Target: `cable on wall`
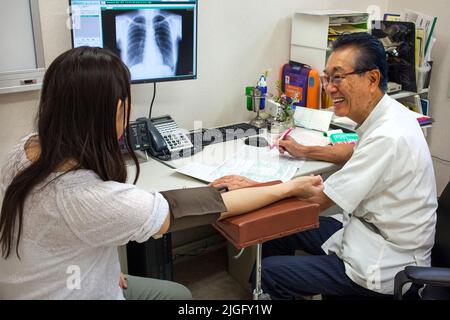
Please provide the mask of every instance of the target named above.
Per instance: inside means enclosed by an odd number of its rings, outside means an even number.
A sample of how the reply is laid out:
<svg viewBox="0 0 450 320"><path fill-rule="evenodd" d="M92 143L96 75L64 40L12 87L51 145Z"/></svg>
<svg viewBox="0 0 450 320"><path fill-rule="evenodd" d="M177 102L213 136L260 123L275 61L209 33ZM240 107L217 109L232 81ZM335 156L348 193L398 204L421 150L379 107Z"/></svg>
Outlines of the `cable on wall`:
<svg viewBox="0 0 450 320"><path fill-rule="evenodd" d="M435 156L432 155L432 158L438 160L447 164L450 164L450 160L448 160Z"/></svg>
<svg viewBox="0 0 450 320"><path fill-rule="evenodd" d="M153 93L153 97L151 101L149 112L149 114L148 118L151 119L152 110L154 101L156 96L156 82L152 83L154 84Z"/></svg>

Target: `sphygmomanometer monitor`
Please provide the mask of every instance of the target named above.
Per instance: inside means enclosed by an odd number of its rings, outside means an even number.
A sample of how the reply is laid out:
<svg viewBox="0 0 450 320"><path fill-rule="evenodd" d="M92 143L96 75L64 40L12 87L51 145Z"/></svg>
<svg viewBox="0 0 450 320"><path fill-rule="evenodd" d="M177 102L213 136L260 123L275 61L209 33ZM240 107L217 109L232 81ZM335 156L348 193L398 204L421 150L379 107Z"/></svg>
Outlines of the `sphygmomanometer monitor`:
<svg viewBox="0 0 450 320"><path fill-rule="evenodd" d="M72 20L72 41L73 47L86 46L105 47L115 52L130 69L132 83L140 83L192 79L196 79L197 41L197 0L175 1L171 0L151 1L137 1L109 0L105 1L91 0L70 0Z"/></svg>

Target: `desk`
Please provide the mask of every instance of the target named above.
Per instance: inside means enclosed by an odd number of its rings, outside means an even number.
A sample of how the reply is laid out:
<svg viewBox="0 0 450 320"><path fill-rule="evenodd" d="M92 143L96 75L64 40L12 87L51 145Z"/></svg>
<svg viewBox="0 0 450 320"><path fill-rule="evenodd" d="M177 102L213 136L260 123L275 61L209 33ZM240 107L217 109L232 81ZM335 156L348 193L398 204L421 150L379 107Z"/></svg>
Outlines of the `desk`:
<svg viewBox="0 0 450 320"><path fill-rule="evenodd" d="M240 139L232 140L221 143L213 144L207 146L200 152L192 156L169 161L161 161L161 163L173 169L177 169L191 163L199 163L213 166L217 166L223 163L226 159L231 157L237 153L240 148L244 145L244 138ZM312 174L320 174L335 171L340 167L329 162L310 160L306 160L303 166L297 170L296 176L302 176ZM319 132L296 127L292 134L306 132L321 135L321 133ZM265 132L259 135L265 137L268 141L272 141L275 136ZM172 178L176 179L176 176L171 176L171 182L175 182ZM175 188L178 186L174 186L171 188Z"/></svg>
<svg viewBox="0 0 450 320"><path fill-rule="evenodd" d="M156 190L161 191L173 189L197 187L204 186L205 183L190 177L180 174L173 169L159 161L152 158L149 158L146 162L140 163L140 175L136 186L145 190ZM135 176L136 168L133 164L127 167L128 177L128 181L132 182Z"/></svg>
<svg viewBox="0 0 450 320"><path fill-rule="evenodd" d="M150 158L146 161L140 164L140 176L136 185L140 188L146 190L155 190L162 191L172 189L198 187L205 186L205 183L177 172L175 169L190 163L201 163L211 165L219 165L228 157L233 155L240 147L244 145L244 139L239 139L211 145L205 147L203 151L189 157L164 162ZM128 257L129 269L133 269L144 264L148 266L147 270L140 269L134 274L169 279L171 279L171 242L170 235L167 235L162 238L157 240L151 239L145 244L139 244L135 247L128 246L128 251L133 250L132 254L134 257ZM303 166L297 170L296 176L302 176L312 174L327 174L333 172L340 167L332 163L320 161L306 160ZM134 164L127 167L129 182L133 181L136 170ZM193 224L184 227L189 228L204 225L201 220L197 219ZM164 264L169 271L165 272L161 272L161 266L154 266L155 262L160 264ZM270 142L272 138L267 134L263 133L267 137ZM162 252L150 252L153 250L160 251ZM306 130L304 129L296 128L296 130Z"/></svg>

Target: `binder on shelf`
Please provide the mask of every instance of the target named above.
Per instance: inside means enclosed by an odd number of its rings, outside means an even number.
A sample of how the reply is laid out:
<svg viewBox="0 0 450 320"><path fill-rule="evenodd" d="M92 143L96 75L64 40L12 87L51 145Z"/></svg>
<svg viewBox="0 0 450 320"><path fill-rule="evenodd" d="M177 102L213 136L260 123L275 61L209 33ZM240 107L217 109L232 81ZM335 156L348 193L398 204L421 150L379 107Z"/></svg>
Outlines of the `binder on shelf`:
<svg viewBox="0 0 450 320"><path fill-rule="evenodd" d="M428 50L433 34L437 20L437 17L430 16L426 14L408 9L404 9L401 15L403 21L413 22L417 28L423 28L425 32L425 38L424 53L427 54Z"/></svg>
<svg viewBox="0 0 450 320"><path fill-rule="evenodd" d="M425 41L425 30L422 28L416 28L416 46L415 51L416 71L416 78L418 78L418 73L419 68L423 65L424 61Z"/></svg>
<svg viewBox="0 0 450 320"><path fill-rule="evenodd" d="M428 116L429 114L429 100L427 99L421 99L422 110L422 114Z"/></svg>

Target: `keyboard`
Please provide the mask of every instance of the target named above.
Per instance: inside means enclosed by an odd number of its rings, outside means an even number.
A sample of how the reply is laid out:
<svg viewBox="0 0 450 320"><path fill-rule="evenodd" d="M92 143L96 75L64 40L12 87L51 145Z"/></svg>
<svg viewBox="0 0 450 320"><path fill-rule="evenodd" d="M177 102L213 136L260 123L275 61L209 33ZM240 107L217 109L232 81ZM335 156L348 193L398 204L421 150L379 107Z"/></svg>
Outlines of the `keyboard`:
<svg viewBox="0 0 450 320"><path fill-rule="evenodd" d="M190 132L189 137L194 146L200 146L200 142L202 148L208 145L217 143L221 143L226 141L239 139L259 134L262 129L250 124L246 123L238 123L236 124L214 128L207 129L203 129L200 131Z"/></svg>
<svg viewBox="0 0 450 320"><path fill-rule="evenodd" d="M212 144L220 143L231 140L239 139L251 136L258 135L262 129L247 123L239 123L231 125L216 128L204 129L188 133L187 135L193 146L190 148L179 150L170 153L170 154L159 157L160 160L175 160L179 158L191 156L203 150L205 146Z"/></svg>

